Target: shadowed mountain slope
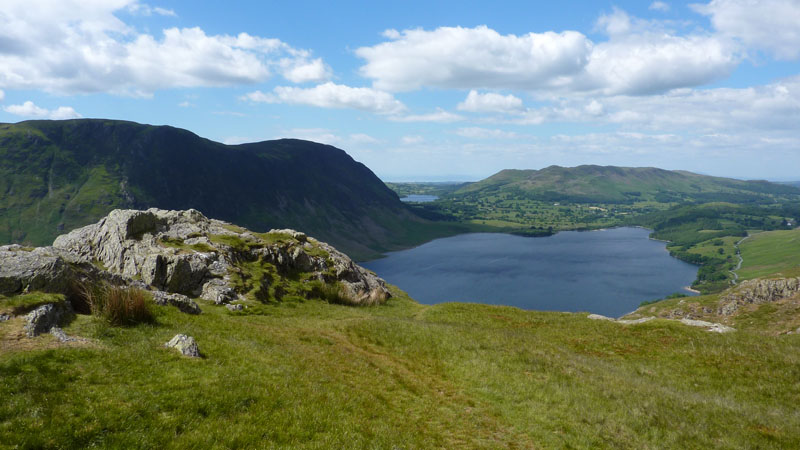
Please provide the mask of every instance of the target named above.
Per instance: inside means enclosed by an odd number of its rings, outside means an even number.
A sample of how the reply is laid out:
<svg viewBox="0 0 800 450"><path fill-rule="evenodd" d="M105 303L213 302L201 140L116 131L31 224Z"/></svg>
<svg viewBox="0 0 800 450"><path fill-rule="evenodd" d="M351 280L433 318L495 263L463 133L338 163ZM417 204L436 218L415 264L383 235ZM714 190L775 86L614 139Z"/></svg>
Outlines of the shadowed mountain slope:
<svg viewBox="0 0 800 450"><path fill-rule="evenodd" d="M0 124L0 243L49 244L59 233L96 221L115 208L197 209L208 215L237 223L257 231L287 227L306 230L311 235L330 242L357 258L369 257L407 243L415 233L423 233L428 225L413 213L366 167L335 147L294 139L286 139L231 146L204 139L188 131L167 126L153 126L116 120L83 119L63 121L30 121L13 124Z"/></svg>

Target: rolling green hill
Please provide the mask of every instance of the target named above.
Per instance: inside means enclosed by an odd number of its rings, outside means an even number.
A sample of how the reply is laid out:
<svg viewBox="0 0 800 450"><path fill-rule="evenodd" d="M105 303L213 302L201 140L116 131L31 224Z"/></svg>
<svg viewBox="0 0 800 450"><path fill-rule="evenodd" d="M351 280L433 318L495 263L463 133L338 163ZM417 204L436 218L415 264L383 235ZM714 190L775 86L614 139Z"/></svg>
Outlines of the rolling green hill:
<svg viewBox="0 0 800 450"><path fill-rule="evenodd" d="M738 203L757 203L770 202L776 198L800 199L800 188L761 181L746 181L701 175L685 171L671 171L655 168L642 168L584 165L571 168L552 166L539 170L504 170L486 179L466 186L456 191L455 195L481 194L486 195L499 192L505 192L521 197L549 201L567 201L577 203L631 203L643 201L653 201L664 203L692 201L696 202L727 201Z"/></svg>
<svg viewBox="0 0 800 450"><path fill-rule="evenodd" d="M209 216L231 221L258 231L274 228L297 228L330 243L357 258L368 257L450 232L445 229L456 225L433 225L415 215L365 166L335 147L299 140L287 139L231 146L204 139L188 131L166 126L152 126L123 121L87 120L30 121L13 124L0 124L0 243L49 244L59 233L94 222L115 208L197 209Z"/></svg>

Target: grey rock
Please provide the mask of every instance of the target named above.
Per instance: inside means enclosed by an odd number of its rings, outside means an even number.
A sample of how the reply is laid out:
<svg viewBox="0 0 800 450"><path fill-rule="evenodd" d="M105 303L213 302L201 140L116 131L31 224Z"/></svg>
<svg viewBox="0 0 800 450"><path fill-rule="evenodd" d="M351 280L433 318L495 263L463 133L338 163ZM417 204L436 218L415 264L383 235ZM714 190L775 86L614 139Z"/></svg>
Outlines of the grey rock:
<svg viewBox="0 0 800 450"><path fill-rule="evenodd" d="M6 321L10 320L11 316L7 314L0 314L0 322Z"/></svg>
<svg viewBox="0 0 800 450"><path fill-rule="evenodd" d="M50 247L38 248L31 251L18 250L15 246L1 246L0 251L0 294L11 295L37 290L58 293L62 293L68 290L71 282L75 277L75 273L69 263L60 252Z"/></svg>
<svg viewBox="0 0 800 450"><path fill-rule="evenodd" d="M165 344L165 347L170 348L174 348L179 351L182 355L192 357L201 357L197 343L193 337L182 334L176 334L170 341Z"/></svg>
<svg viewBox="0 0 800 450"><path fill-rule="evenodd" d="M704 328L708 331L720 333L725 333L735 331L735 329L731 327L722 324L709 322L700 320L696 320L688 319L684 318L679 321L684 324L689 326L700 327Z"/></svg>
<svg viewBox="0 0 800 450"><path fill-rule="evenodd" d="M226 304L238 299L238 296L234 290L222 279L214 278L205 283L202 290L201 297L206 300L212 301L216 304Z"/></svg>
<svg viewBox="0 0 800 450"><path fill-rule="evenodd" d="M373 273L358 266L348 257L331 246L294 230L286 229L270 231L284 235L282 239L264 239L246 230L221 221L207 218L196 210L168 211L152 208L146 211L115 210L98 222L60 236L55 240L53 246L29 251L19 246L0 247L0 294L12 294L34 290L42 290L67 294L74 277L111 281L115 285L134 286L145 289L206 299L217 304L226 304L240 299L243 292L236 292L229 279L242 262L264 261L276 266L277 276L303 271L307 278L340 285L347 302L358 305L380 303L391 296L385 282ZM164 297L165 301L187 312L199 311L194 302L184 301L184 297ZM230 236L255 244L244 249L222 244L212 236ZM256 296L270 297L272 280L264 279Z"/></svg>
<svg viewBox="0 0 800 450"><path fill-rule="evenodd" d="M655 319L655 317L643 317L645 318L633 319L627 319L617 320L618 323L627 325L644 323Z"/></svg>
<svg viewBox="0 0 800 450"><path fill-rule="evenodd" d="M68 342L87 342L88 340L84 338L72 337L67 335L61 328L57 326L50 327L50 334L54 336L58 341L63 343Z"/></svg>
<svg viewBox="0 0 800 450"><path fill-rule="evenodd" d="M153 291L153 300L157 305L166 306L174 306L184 313L193 314L200 314L201 312L199 305L185 295L160 291Z"/></svg>
<svg viewBox="0 0 800 450"><path fill-rule="evenodd" d="M48 332L52 327L57 326L60 320L66 311L66 309L63 305L50 303L41 306L35 309L26 315L24 328L28 337L34 337L42 333Z"/></svg>
<svg viewBox="0 0 800 450"><path fill-rule="evenodd" d="M590 314L587 317L588 319L595 320L615 321L615 319L605 316L597 314Z"/></svg>
<svg viewBox="0 0 800 450"><path fill-rule="evenodd" d="M226 308L231 311L239 311L243 310L243 305L241 304L225 304Z"/></svg>
<svg viewBox="0 0 800 450"><path fill-rule="evenodd" d="M718 314L725 316L729 316L735 313L741 306L749 304L760 304L773 302L800 294L800 277L796 278L770 279L759 279L743 281L736 287L721 297L718 306Z"/></svg>

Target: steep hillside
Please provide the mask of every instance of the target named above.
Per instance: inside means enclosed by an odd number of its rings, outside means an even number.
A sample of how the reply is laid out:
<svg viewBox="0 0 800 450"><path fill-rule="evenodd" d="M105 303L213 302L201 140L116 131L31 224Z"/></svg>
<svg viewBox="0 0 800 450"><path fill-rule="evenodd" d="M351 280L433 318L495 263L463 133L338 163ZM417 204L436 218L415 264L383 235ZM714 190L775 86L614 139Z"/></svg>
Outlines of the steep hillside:
<svg viewBox="0 0 800 450"><path fill-rule="evenodd" d="M115 208L198 209L207 215L231 221L258 231L285 227L303 229L311 235L330 242L355 257L373 256L430 231L424 221L415 215L366 167L336 148L306 141L288 139L230 146L204 139L188 131L165 126L152 126L113 120L70 120L66 121L31 121L0 126L0 243L49 244L57 234L95 221Z"/></svg>
<svg viewBox="0 0 800 450"><path fill-rule="evenodd" d="M456 191L455 195L489 195L501 192L525 198L582 203L629 203L641 201L654 201L663 203L685 201L707 202L712 201L729 201L739 203L755 203L770 202L777 198L800 199L800 189L790 186L771 183L764 181L747 181L707 176L684 171L671 171L655 168L638 168L607 166L585 165L571 168L552 166L539 170L504 170L486 179L466 186Z"/></svg>

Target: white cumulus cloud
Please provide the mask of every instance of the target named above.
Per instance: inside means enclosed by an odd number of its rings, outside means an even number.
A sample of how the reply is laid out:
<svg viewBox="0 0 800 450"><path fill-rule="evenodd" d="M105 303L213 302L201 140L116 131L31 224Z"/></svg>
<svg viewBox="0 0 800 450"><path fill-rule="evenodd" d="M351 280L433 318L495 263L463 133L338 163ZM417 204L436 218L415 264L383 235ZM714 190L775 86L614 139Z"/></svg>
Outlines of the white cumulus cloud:
<svg viewBox="0 0 800 450"><path fill-rule="evenodd" d="M696 34L680 36L658 29L658 25L629 17L624 11L615 10L612 14L601 16L597 23L610 35L609 40L595 45L584 74L576 78L575 88L587 90L596 90L606 95L627 94L639 95L664 92L672 89L702 85L728 76L740 61L735 48L729 41L706 34Z"/></svg>
<svg viewBox="0 0 800 450"><path fill-rule="evenodd" d="M359 69L362 75L373 80L374 87L387 90L412 90L420 87L482 89L503 89L571 93L597 93L605 95L630 94L638 95L664 92L672 89L702 85L726 77L741 60L729 39L701 32L680 36L656 22L649 22L629 17L624 11L615 9L613 13L601 16L596 25L608 34L608 40L595 43L582 34L574 31L537 33L522 35L503 35L485 26L473 28L443 27L430 31L419 29L385 32L387 41L371 47L360 47L355 53L367 62ZM469 108L469 102L464 102L463 107Z"/></svg>
<svg viewBox="0 0 800 450"><path fill-rule="evenodd" d="M513 95L502 95L494 93L479 93L475 90L471 90L468 94L466 99L457 105L457 109L462 111L477 112L491 112L502 113L518 111L522 109L523 104L521 99Z"/></svg>
<svg viewBox="0 0 800 450"><path fill-rule="evenodd" d="M385 92L371 88L361 87L352 87L329 82L310 88L306 88L279 86L273 89L272 93L264 93L260 91L255 91L247 94L241 99L253 102L299 104L325 108L348 109L356 109L381 114L398 114L405 111L406 107L390 93Z"/></svg>
<svg viewBox="0 0 800 450"><path fill-rule="evenodd" d="M780 59L793 60L800 58L800 1L794 0L713 0L707 4L697 4L691 5L694 10L702 14L709 16L714 28L723 35L738 39L747 46L768 52Z"/></svg>
<svg viewBox="0 0 800 450"><path fill-rule="evenodd" d="M298 83L311 82L324 80L330 78L331 74L331 69L325 64L321 58L311 59L307 57L294 59L288 58L281 60L282 76L291 82Z"/></svg>
<svg viewBox="0 0 800 450"><path fill-rule="evenodd" d="M58 108L51 110L37 106L31 101L25 101L23 104L6 106L2 109L8 113L27 118L34 118L60 120L67 119L80 118L83 117L71 107L65 106L59 106Z"/></svg>
<svg viewBox="0 0 800 450"><path fill-rule="evenodd" d="M4 0L0 9L0 87L8 89L37 89L64 94L102 92L147 96L158 90L180 87L226 86L261 82L269 78L273 72L281 73L291 81L320 81L330 74L322 60L313 58L309 51L296 49L277 39L265 38L242 33L235 35L210 35L200 28L169 28L153 34L141 33L124 23L114 12L125 10L140 14L169 14L169 10L161 10L130 0Z"/></svg>
<svg viewBox="0 0 800 450"><path fill-rule="evenodd" d="M363 47L356 50L356 54L367 61L360 71L363 76L374 80L375 87L386 90L412 90L424 86L447 88L504 88L535 89L558 85L561 77L573 74L585 65L591 50L591 42L582 34L574 31L535 33L529 33L521 36L503 35L485 26L479 26L474 28L452 27L441 27L431 31L415 29L401 31L389 30L383 34L389 41L370 47Z"/></svg>

